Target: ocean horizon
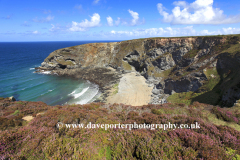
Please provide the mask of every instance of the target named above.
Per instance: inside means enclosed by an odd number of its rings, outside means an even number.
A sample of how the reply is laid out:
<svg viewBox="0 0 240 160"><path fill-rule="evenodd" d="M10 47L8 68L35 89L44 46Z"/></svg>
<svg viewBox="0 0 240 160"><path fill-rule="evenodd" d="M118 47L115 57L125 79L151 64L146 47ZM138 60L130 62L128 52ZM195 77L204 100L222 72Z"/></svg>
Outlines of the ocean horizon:
<svg viewBox="0 0 240 160"><path fill-rule="evenodd" d="M35 73L35 67L39 67L44 60L49 54L55 50L62 48L91 43L116 42L120 41L43 41L41 42L0 42L0 55L1 59L0 68L0 97L7 97L14 96L16 100L27 101L40 101L44 102L49 105L78 104L84 104L89 103L95 100L100 94L98 86L86 80L79 79L75 79L68 77L63 77L55 75L49 75L47 71L46 74L39 73Z"/></svg>

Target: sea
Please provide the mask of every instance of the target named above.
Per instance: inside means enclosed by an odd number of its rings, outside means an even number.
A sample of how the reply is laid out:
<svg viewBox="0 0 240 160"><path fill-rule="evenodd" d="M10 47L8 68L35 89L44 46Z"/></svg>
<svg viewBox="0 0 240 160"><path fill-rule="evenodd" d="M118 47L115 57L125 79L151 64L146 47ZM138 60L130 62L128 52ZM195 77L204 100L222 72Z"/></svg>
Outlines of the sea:
<svg viewBox="0 0 240 160"><path fill-rule="evenodd" d="M63 77L55 75L51 75L47 72L43 73L35 73L35 67L39 67L44 60L49 54L55 50L62 48L85 44L90 43L113 42L119 42L117 41L58 41L54 42L0 42L0 97L7 97L14 96L16 100L27 101L40 101L44 102L49 105L79 104L84 104L89 103L95 100L101 94L98 86L92 83L87 80L79 79L75 79L68 77Z"/></svg>

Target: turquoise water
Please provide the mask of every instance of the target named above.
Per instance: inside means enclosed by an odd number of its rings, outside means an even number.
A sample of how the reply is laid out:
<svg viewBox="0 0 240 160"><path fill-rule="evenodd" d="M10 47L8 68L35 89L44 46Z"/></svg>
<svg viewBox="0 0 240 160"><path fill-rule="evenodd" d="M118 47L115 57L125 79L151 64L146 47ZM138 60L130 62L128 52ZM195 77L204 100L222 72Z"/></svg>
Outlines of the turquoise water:
<svg viewBox="0 0 240 160"><path fill-rule="evenodd" d="M66 77L60 77L56 75L51 75L35 73L33 72L35 71L34 67L38 67L50 53L57 49L88 43L93 43L93 41L89 42L85 42L81 41L82 42L0 42L0 97L7 97L14 96L17 100L32 101L42 101L50 105L60 105L68 103L69 104L75 103L78 104L83 104L91 102L98 97L100 93L98 86L87 81L80 79L74 79Z"/></svg>

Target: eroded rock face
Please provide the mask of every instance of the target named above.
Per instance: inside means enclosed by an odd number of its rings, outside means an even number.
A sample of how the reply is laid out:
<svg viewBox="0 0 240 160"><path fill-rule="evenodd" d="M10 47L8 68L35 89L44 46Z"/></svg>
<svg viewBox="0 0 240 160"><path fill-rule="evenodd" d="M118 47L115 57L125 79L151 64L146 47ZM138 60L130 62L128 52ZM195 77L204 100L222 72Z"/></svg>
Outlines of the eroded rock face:
<svg viewBox="0 0 240 160"><path fill-rule="evenodd" d="M203 84L203 82L208 80L203 71L206 67L212 67L223 66L218 57L216 56L214 47L218 45L226 42L226 38L217 36L219 37L202 37L180 38L156 38L142 39L118 42L110 43L97 43L87 44L60 49L53 52L47 57L41 65L40 69L51 70L66 75L65 70L69 70L89 68L98 68L111 67L122 73L127 72L133 68L138 72L145 77L149 85L154 85L152 96L153 98L151 102L155 104L160 103L167 103L166 98L173 93L187 92L190 91L197 91ZM166 77L166 71L170 71L175 74L170 77ZM228 97L234 93L228 90L225 97ZM228 98L223 98L224 99L230 99Z"/></svg>
<svg viewBox="0 0 240 160"><path fill-rule="evenodd" d="M224 106L232 106L236 101L236 100L240 98L240 88L236 86L230 88L223 94L222 98L222 102Z"/></svg>
<svg viewBox="0 0 240 160"><path fill-rule="evenodd" d="M165 82L164 93L168 94L172 94L172 92L180 93L182 92L197 91L199 87L201 87L203 85L203 81L208 79L207 78L204 73L193 73L193 74L186 77L184 77L179 80L165 80Z"/></svg>

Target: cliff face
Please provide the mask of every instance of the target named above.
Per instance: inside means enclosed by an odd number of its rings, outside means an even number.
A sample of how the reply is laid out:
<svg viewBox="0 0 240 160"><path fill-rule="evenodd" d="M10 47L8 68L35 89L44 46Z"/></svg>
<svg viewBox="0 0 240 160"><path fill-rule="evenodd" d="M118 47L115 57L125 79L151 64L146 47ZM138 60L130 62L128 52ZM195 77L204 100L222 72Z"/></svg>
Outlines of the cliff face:
<svg viewBox="0 0 240 160"><path fill-rule="evenodd" d="M145 77L150 85L154 85L152 99L151 103L163 103L167 102L167 97L171 95L169 101L175 96L181 97L180 93L187 92L191 92L190 100L204 101L202 97L214 91L213 95L217 94L215 101L211 101L210 103L225 105L232 105L236 99L240 99L240 85L238 75L239 59L240 52L239 35L229 36L196 37L184 38L153 38L132 40L112 43L97 43L87 44L65 48L54 51L44 60L40 69L44 69L56 71L65 70L70 70L80 68L112 67L121 71L135 70Z"/></svg>

